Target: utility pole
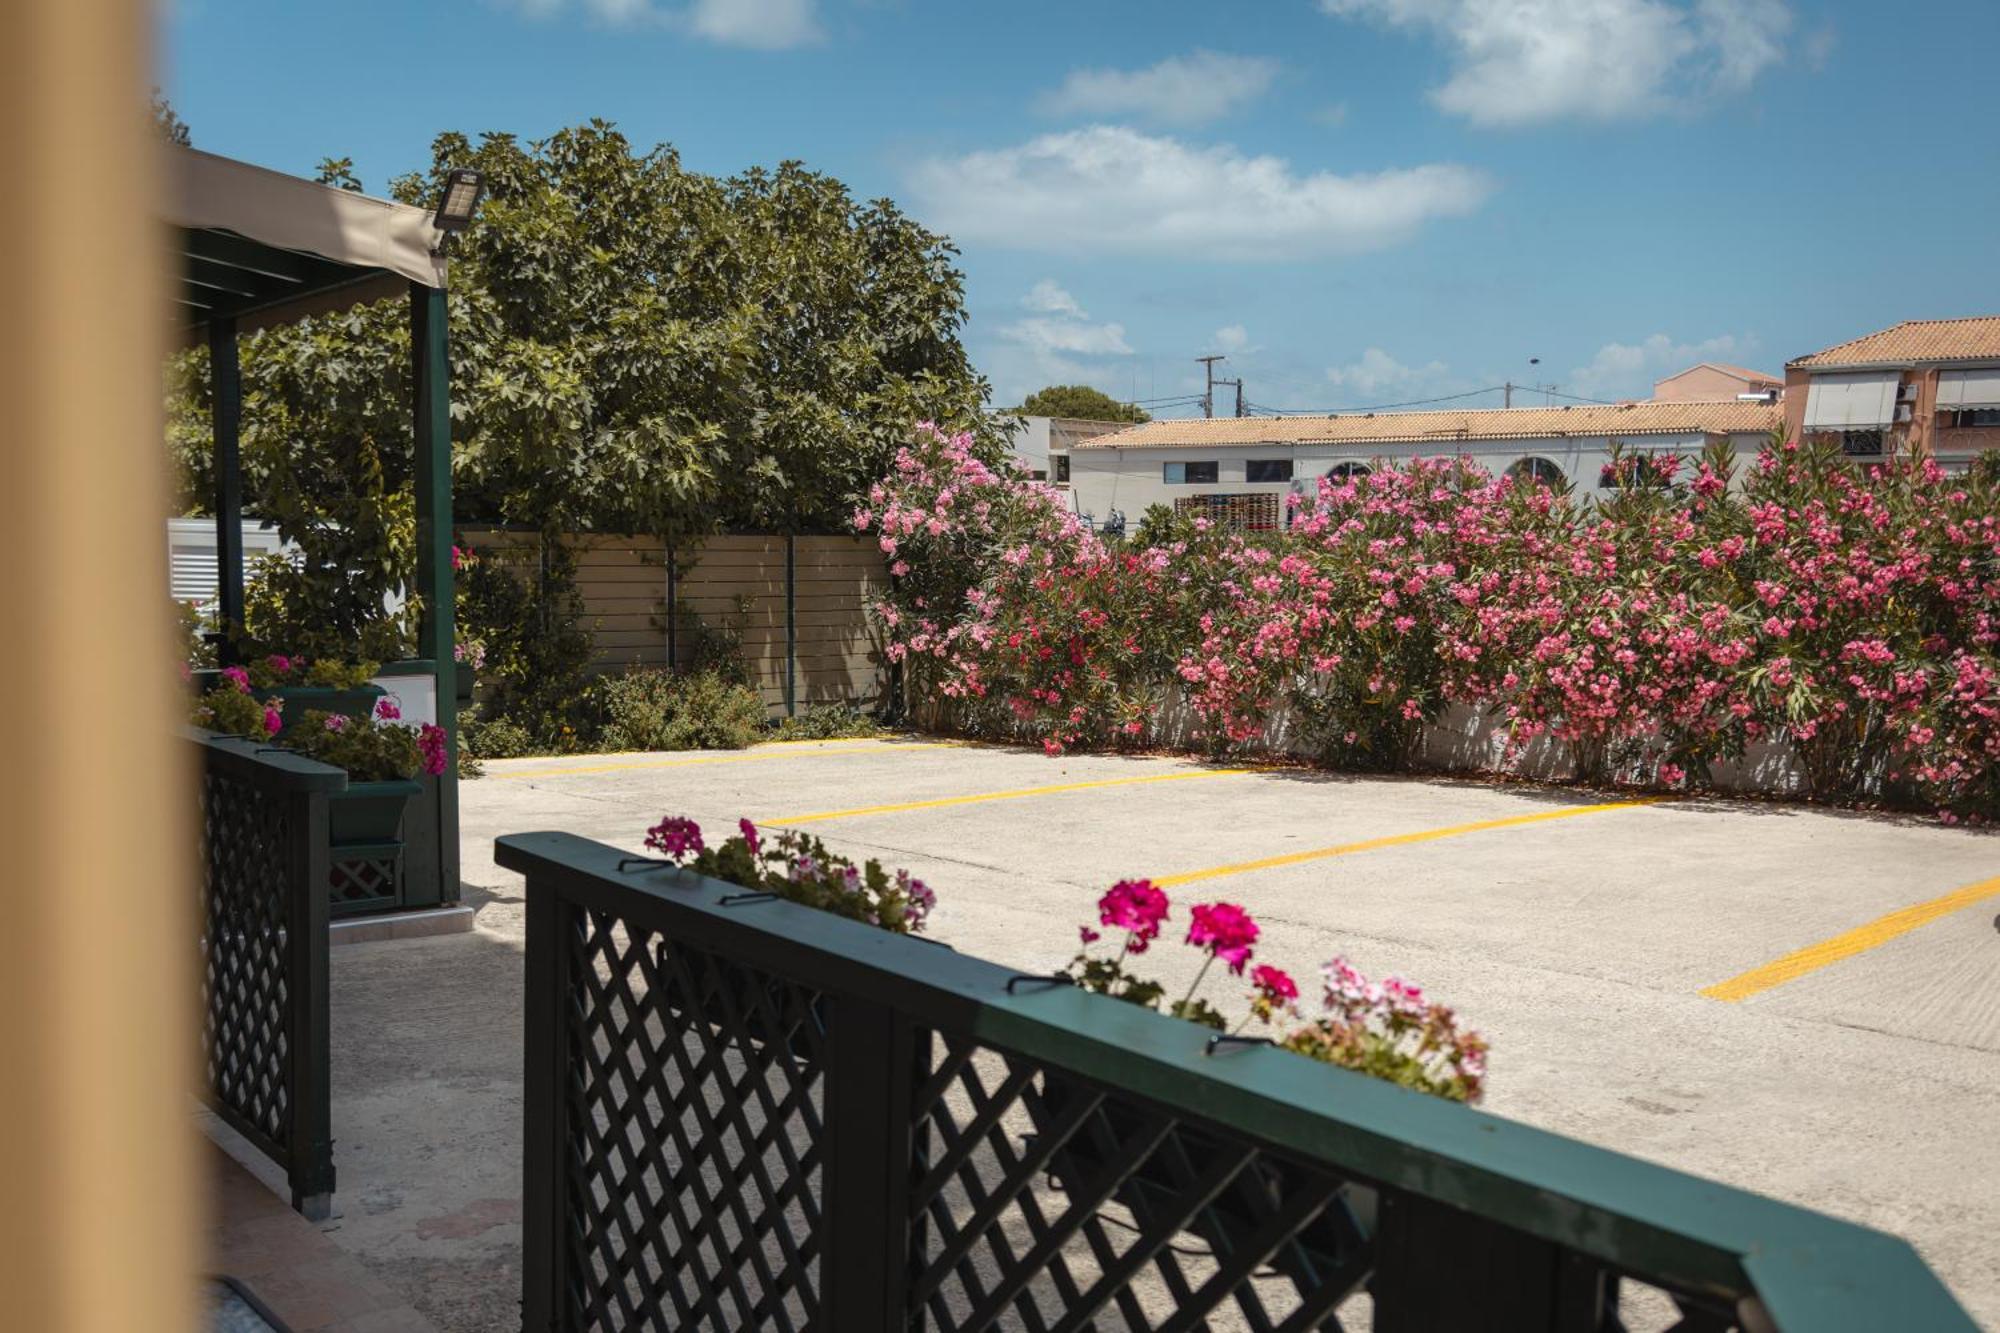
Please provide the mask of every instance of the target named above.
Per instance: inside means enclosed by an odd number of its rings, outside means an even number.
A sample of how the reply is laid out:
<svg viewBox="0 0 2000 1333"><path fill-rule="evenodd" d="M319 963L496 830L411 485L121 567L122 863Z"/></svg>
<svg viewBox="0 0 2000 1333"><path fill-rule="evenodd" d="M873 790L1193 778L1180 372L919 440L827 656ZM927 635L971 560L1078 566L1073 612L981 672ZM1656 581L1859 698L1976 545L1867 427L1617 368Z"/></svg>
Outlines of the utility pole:
<svg viewBox="0 0 2000 1333"><path fill-rule="evenodd" d="M1235 382L1236 397L1235 408L1235 417L1240 418L1246 417L1242 378L1239 377Z"/></svg>
<svg viewBox="0 0 2000 1333"><path fill-rule="evenodd" d="M1510 380L1504 384L1503 389L1504 394L1503 405L1506 408L1511 409L1512 403L1512 394L1514 387Z"/></svg>
<svg viewBox="0 0 2000 1333"><path fill-rule="evenodd" d="M1204 365L1206 386L1202 401L1204 419L1213 419L1213 392L1216 382L1214 371L1214 363L1227 358L1221 355L1211 355L1195 358Z"/></svg>

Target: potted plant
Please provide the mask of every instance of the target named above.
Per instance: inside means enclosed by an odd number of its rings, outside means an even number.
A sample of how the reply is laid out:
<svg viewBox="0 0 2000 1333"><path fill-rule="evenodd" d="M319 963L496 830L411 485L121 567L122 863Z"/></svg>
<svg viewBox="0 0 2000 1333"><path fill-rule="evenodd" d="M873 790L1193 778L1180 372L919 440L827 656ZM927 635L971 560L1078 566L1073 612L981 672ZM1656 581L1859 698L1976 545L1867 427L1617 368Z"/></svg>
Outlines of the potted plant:
<svg viewBox="0 0 2000 1333"><path fill-rule="evenodd" d="M196 725L222 734L262 740L272 737L281 729L283 721L280 709L254 693L247 674L242 668L228 668L219 672L207 673L208 679L200 684L203 689L192 706L190 720ZM194 683L194 673L189 672L190 683Z"/></svg>
<svg viewBox="0 0 2000 1333"><path fill-rule="evenodd" d="M402 722L395 703L379 698L372 713L359 717L316 709L305 712L288 737L288 744L312 758L347 770L350 779L346 790L329 797L329 835L333 847L400 843L403 814L410 800L422 791L417 774L441 775L446 769L445 732L433 724L414 725Z"/></svg>
<svg viewBox="0 0 2000 1333"><path fill-rule="evenodd" d="M245 667L253 689L277 701L285 722L279 733L282 742L292 743L308 715L315 712L365 721L371 717L385 691L371 680L380 667L374 662L343 662L330 659L307 660L274 653L252 661Z"/></svg>
<svg viewBox="0 0 2000 1333"><path fill-rule="evenodd" d="M456 663L456 700L462 706L469 705L474 699L477 672L485 666L486 650L484 641L477 637L460 638L454 645L454 655Z"/></svg>
<svg viewBox="0 0 2000 1333"><path fill-rule="evenodd" d="M1098 925L1079 928L1083 948L1065 974L1079 987L1213 1029L1216 1041L1238 1039L1253 1020L1272 1035L1253 1039L1451 1101L1476 1102L1484 1088L1487 1044L1478 1034L1461 1027L1453 1010L1428 998L1420 987L1394 976L1374 983L1340 956L1324 964L1321 1004L1316 1014L1302 1006L1298 986L1286 972L1268 965L1250 966L1261 930L1250 914L1235 903L1195 904L1185 942L1203 953L1201 967L1185 995L1168 1003L1165 987L1132 971L1132 962L1159 940L1172 910L1166 893L1146 879L1116 883L1100 900ZM1182 1125L1178 1151L1156 1153L1119 1181L1112 1195L1143 1225L1166 1215L1223 1145L1199 1127ZM1143 1130L1144 1112L1113 1099L1093 1109L1050 1159L1050 1173L1062 1188L1083 1193L1119 1164L1126 1146ZM1299 1275L1336 1268L1360 1251L1371 1220L1369 1195L1351 1189L1268 1260L1278 1270ZM1189 1230L1218 1244L1255 1228L1269 1216L1274 1200L1289 1196L1296 1167L1267 1156L1225 1188L1188 1223ZM1084 1088L1072 1080L1051 1075L1026 1105L1040 1132L1053 1133L1071 1117ZM1249 983L1249 1016L1233 1031L1198 991L1216 963ZM1109 932L1116 952L1092 952Z"/></svg>
<svg viewBox="0 0 2000 1333"><path fill-rule="evenodd" d="M750 890L746 897L761 895L796 902L893 933L920 934L936 902L934 891L906 870L888 871L872 857L860 866L828 849L820 839L791 830L767 838L748 818L738 819L737 832L714 847L706 843L700 826L691 818L670 816L648 830L644 845L662 858L635 864L668 864ZM729 996L725 1010L781 1025L771 1036L785 1044L794 1060L810 1061L825 1025L823 996L815 996L798 1010L787 1010L785 984L773 976L758 980L748 971L721 969L704 973L690 1014L672 989L667 992L666 1007L684 1021L705 1021L716 1009L723 985L746 988ZM758 1036L745 1032L740 1039L752 1051L762 1043Z"/></svg>

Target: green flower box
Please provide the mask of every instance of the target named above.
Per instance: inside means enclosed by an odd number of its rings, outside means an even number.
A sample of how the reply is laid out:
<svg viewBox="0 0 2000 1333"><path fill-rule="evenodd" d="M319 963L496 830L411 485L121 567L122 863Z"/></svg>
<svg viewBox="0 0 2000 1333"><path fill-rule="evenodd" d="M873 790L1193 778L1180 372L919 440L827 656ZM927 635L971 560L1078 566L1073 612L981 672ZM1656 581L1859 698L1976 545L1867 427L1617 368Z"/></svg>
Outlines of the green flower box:
<svg viewBox="0 0 2000 1333"><path fill-rule="evenodd" d="M457 662L456 666L455 685L455 695L457 702L461 705L469 704L474 698L476 679L475 668L468 662Z"/></svg>
<svg viewBox="0 0 2000 1333"><path fill-rule="evenodd" d="M350 782L344 791L330 795L328 799L329 841L337 854L341 847L363 845L377 846L401 842L403 816L409 802L423 791L422 784L413 778L367 782Z"/></svg>
<svg viewBox="0 0 2000 1333"><path fill-rule="evenodd" d="M284 724L278 736L280 743L289 739L307 712L316 710L356 718L371 716L377 702L386 692L381 686L369 683L357 687L343 688L312 686L282 686L266 691L259 691L260 696L276 700L283 714Z"/></svg>

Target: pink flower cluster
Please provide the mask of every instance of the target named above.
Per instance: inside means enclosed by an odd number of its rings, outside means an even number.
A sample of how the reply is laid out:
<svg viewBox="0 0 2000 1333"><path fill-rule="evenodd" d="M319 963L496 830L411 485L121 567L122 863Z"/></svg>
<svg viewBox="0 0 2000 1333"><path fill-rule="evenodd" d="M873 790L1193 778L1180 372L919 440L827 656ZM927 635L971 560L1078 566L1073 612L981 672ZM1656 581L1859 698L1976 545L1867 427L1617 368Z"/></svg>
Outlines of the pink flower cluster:
<svg viewBox="0 0 2000 1333"><path fill-rule="evenodd" d="M1256 745L1281 710L1336 764L1392 768L1409 762L1427 724L1456 702L1503 721L1513 751L1542 739L1566 748L1582 777L1684 786L1705 782L1709 767L1767 741L1788 746L1819 799L1903 801L1990 820L2000 812L2000 468L1951 478L1926 459L1895 459L1863 471L1829 445L1775 441L1742 476L1726 445L1693 458L1619 453L1609 470L1616 488L1588 499L1488 473L1465 457L1423 458L1317 487L1282 533L1232 534L1215 525L1147 523L1147 540L1112 545L1083 527L1056 494L979 460L970 439L922 428L855 521L877 536L901 572L877 611L893 659L907 663L918 693L964 729L1037 739L1051 751L1139 738L1175 692L1216 741Z"/></svg>
<svg viewBox="0 0 2000 1333"><path fill-rule="evenodd" d="M657 851L677 863L704 850L704 845L700 828L693 820L683 817L668 817L648 830L644 844L648 849Z"/></svg>
<svg viewBox="0 0 2000 1333"><path fill-rule="evenodd" d="M1249 969L1248 1015L1236 1026L1237 1033L1254 1020L1277 1030L1273 1042L1295 1052L1453 1100L1477 1101L1484 1087L1487 1045L1478 1034L1461 1028L1452 1009L1429 999L1420 987L1395 976L1375 984L1340 956L1324 965L1325 984L1318 1014L1302 1012L1298 983L1282 969L1261 963ZM1211 965L1221 960L1235 976L1243 976L1262 932L1253 917L1240 905L1218 902L1193 905L1186 942L1205 954L1194 981L1182 997L1169 1003L1163 985L1134 974L1126 964L1158 936L1172 909L1165 893L1147 880L1121 880L1098 901L1098 924L1126 934L1116 956L1092 956L1090 948L1103 934L1087 925L1080 930L1085 950L1073 959L1066 974L1083 988L1220 1030L1226 1018L1198 995Z"/></svg>

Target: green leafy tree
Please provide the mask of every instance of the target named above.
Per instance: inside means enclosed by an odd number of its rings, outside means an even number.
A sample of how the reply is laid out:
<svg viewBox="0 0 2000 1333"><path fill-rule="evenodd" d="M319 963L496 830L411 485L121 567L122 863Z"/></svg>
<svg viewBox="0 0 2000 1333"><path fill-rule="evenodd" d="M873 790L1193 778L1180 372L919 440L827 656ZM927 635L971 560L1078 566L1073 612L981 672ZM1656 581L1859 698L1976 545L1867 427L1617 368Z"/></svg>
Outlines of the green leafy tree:
<svg viewBox="0 0 2000 1333"><path fill-rule="evenodd" d="M354 170L352 158L343 156L339 158L328 157L322 158L316 170L315 178L318 183L357 193L363 192L362 182Z"/></svg>
<svg viewBox="0 0 2000 1333"><path fill-rule="evenodd" d="M1018 410L1022 414L1093 420L1141 423L1151 420L1151 415L1136 407L1119 401L1089 385L1052 385L1030 394Z"/></svg>
<svg viewBox="0 0 2000 1333"><path fill-rule="evenodd" d="M499 523L547 533L581 530L642 532L680 541L732 526L792 531L837 530L921 419L973 430L996 461L1005 444L980 409L987 392L960 344L965 299L954 247L883 200L858 202L840 182L794 161L724 179L687 170L670 146L638 151L608 123L595 121L528 144L508 135L439 135L429 169L394 181L393 197L428 207L453 166L480 169L489 192L473 227L452 240L450 297L455 507L460 524ZM415 536L406 501L412 454L407 306L394 300L310 318L243 339L245 511L271 519L305 554L251 609L252 630L273 642L321 632L352 636L381 619L382 597L410 583ZM184 503L199 510L211 495L205 351L194 350L170 368L170 446L182 467ZM319 169L326 184L358 187L349 160L328 158ZM339 598L338 617L314 616L314 602ZM539 595L562 603L563 590L544 578ZM377 636L403 635L407 618Z"/></svg>

